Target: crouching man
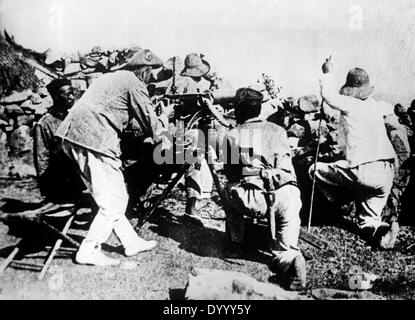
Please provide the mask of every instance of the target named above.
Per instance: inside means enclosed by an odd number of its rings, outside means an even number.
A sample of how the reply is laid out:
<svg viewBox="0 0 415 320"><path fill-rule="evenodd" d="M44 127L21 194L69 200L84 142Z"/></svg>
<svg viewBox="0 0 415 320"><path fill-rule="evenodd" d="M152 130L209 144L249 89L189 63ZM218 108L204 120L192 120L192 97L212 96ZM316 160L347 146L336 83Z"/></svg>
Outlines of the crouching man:
<svg viewBox="0 0 415 320"><path fill-rule="evenodd" d="M362 236L374 245L384 249L389 249L393 247L397 238L399 227L396 221L391 224L382 221L382 211L386 204L391 189L394 176L394 166L396 155L392 145L388 137L383 117L381 104L370 97L374 89L370 84L368 74L362 69L356 68L348 72L346 83L341 89L339 94L333 85L332 73L333 67L330 57L322 66L321 91L322 97L329 107L340 111L340 143L345 159L330 163L317 162L316 167L312 166L309 171L311 177L315 176L317 185L327 199L341 205L355 200L358 217L358 225Z"/></svg>
<svg viewBox="0 0 415 320"><path fill-rule="evenodd" d="M259 92L249 88L242 88L237 91L235 98L235 114L238 126L227 133L227 147L224 171L229 181L225 188L225 193L231 208L227 214L227 227L232 242L239 244L243 243L244 233L244 216L249 216L255 218L266 218L269 222L269 236L270 249L273 255L273 267L291 290L299 290L304 288L306 284L306 270L305 261L298 247L300 224L299 212L302 206L299 189L297 185L287 136L285 131L282 127L260 118L263 95Z"/></svg>
<svg viewBox="0 0 415 320"><path fill-rule="evenodd" d="M107 257L101 251L101 244L107 240L113 230L123 246L126 256L132 256L140 252L153 249L156 245L156 241L147 241L139 237L125 215L128 201L128 196L121 167L120 137L133 118L137 120L144 135L158 142L160 124L150 100L146 86L149 82L152 74L152 69L162 67L162 61L149 50L141 50L135 54L115 72L105 74L95 80L81 98L76 103L60 126L56 135L63 139L63 149L77 165L82 178L89 189L99 209L97 214L92 223L86 237L83 241L76 255L76 261L82 264L103 265L117 265L121 261Z"/></svg>

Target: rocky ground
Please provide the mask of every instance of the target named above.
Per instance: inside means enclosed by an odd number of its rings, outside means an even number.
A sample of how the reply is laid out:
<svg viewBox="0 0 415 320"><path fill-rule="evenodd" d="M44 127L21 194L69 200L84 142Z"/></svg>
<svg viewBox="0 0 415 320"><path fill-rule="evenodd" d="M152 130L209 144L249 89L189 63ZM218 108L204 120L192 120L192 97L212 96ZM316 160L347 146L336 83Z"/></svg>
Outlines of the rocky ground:
<svg viewBox="0 0 415 320"><path fill-rule="evenodd" d="M154 216L138 233L146 239L156 239L159 243L155 250L128 259L123 257L117 239L113 235L103 248L107 253L122 260L121 266L103 268L77 265L73 261L73 249L61 250L43 281L37 279L39 267L46 255L46 250L36 253L13 264L1 274L0 291L0 299L172 299L181 297L190 273L194 268L215 269L238 271L264 282L276 282L275 276L268 267L270 257L266 250L266 240L261 233L261 229L255 230L250 240L249 247L244 257L240 259L227 258L226 238L223 221L211 219L209 213L221 210L217 203L217 194L211 200L207 200L201 210L201 220L187 221L182 218L185 203L184 191L177 187L169 199L165 200ZM320 250L301 241L300 247L310 258L307 267L309 288L327 288L349 290L350 266L358 266L365 272L369 272L379 276L370 291L388 299L414 299L415 295L415 231L413 227L403 225L395 251L383 251L373 250L355 235L334 225L312 227L311 233L330 243L328 248ZM0 193L0 208L4 211L10 210L10 198L32 203L41 200L34 180L17 181L9 180L1 180ZM13 227L0 223L0 263L10 251L10 246L18 241ZM86 231L79 226L69 232L75 237L82 237ZM132 222L137 224L137 217L132 217Z"/></svg>

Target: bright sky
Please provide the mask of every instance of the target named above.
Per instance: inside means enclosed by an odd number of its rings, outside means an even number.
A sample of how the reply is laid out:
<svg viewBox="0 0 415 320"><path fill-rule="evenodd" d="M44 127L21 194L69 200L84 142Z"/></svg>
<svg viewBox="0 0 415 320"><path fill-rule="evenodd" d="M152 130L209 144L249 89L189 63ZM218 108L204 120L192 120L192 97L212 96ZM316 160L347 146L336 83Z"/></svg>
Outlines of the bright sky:
<svg viewBox="0 0 415 320"><path fill-rule="evenodd" d="M190 52L204 53L221 74L230 80L236 88L253 83L263 72L268 74L284 87L286 94L296 96L317 93L320 68L324 58L331 53L336 67L338 84L342 84L349 69L359 66L366 69L377 92L386 96L393 102L400 101L407 105L415 96L415 0L335 0L209 0L70 0L0 0L0 28L5 28L21 44L34 50L43 51L49 48L59 51L86 52L96 45L103 47L137 45L152 50L164 60L176 54L183 57Z"/></svg>

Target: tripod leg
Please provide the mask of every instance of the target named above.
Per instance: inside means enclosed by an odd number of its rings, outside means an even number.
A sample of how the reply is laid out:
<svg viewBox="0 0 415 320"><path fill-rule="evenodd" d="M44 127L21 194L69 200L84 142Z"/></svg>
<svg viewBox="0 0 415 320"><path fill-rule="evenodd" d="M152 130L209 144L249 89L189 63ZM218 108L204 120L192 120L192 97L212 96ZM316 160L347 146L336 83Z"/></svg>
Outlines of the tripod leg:
<svg viewBox="0 0 415 320"><path fill-rule="evenodd" d="M218 177L214 167L213 164L212 164L208 162L208 164L214 183L220 198L223 204L223 206L225 213L229 212L231 210L227 201L227 199L225 195L224 190L221 184L220 183L219 177Z"/></svg>
<svg viewBox="0 0 415 320"><path fill-rule="evenodd" d="M191 166L188 164L184 164L180 171L179 172L176 176L169 184L163 192L157 199L150 210L148 211L137 225L136 230L142 227L144 224L154 212L161 203L167 196L173 188L174 188L181 178L189 168Z"/></svg>

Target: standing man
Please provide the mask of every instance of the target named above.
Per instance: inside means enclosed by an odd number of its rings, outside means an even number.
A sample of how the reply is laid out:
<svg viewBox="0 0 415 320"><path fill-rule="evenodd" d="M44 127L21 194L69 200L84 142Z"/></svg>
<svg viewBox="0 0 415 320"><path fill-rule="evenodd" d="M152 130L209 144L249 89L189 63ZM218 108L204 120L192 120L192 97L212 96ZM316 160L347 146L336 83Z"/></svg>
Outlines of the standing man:
<svg viewBox="0 0 415 320"><path fill-rule="evenodd" d="M80 192L83 187L81 182L78 176L74 165L62 150L61 139L54 136L58 128L68 113L68 111L73 105L75 100L74 93L70 80L66 79L54 79L47 85L47 89L53 101L53 105L49 108L47 113L35 124L34 131L34 163L37 175L40 191L47 201L56 202L72 201L74 197L79 196Z"/></svg>
<svg viewBox="0 0 415 320"><path fill-rule="evenodd" d="M295 173L291 159L291 153L286 132L283 128L260 117L263 94L251 88L242 88L237 91L235 98L235 114L238 124L236 128L230 130L227 135L227 149L224 168L225 174L229 181L225 188L225 193L229 201L230 208L226 218L227 227L235 249L241 249L244 237L244 215L253 218L267 219L269 223L269 236L270 249L273 256L273 267L286 283L287 289L298 290L305 288L306 282L306 272L305 261L298 247L300 224L299 212L302 206L299 189L297 185Z"/></svg>
<svg viewBox="0 0 415 320"><path fill-rule="evenodd" d="M146 86L149 82L152 74L152 69L162 67L162 61L148 49L137 52L114 72L105 74L95 80L71 110L69 114L58 129L57 136L63 139L63 148L70 158L77 163L82 178L88 187L99 209L97 214L92 223L89 230L78 251L76 257L77 263L106 266L119 264L119 260L107 257L101 251L101 244L107 240L113 230L119 239L124 248L125 256L132 256L140 252L153 249L156 245L156 241L147 241L139 237L125 215L128 201L128 196L121 167L120 152L120 137L132 119L136 120L144 135L153 138L154 143L159 141L160 123L151 104Z"/></svg>
<svg viewBox="0 0 415 320"><path fill-rule="evenodd" d="M325 61L322 67L323 75L320 82L321 86L321 95L329 107L340 111L339 133L341 137L339 142L346 159L330 163L317 162L316 167L311 166L309 171L312 178L315 174L316 184L328 200L340 203L346 198L355 200L358 217L358 226L363 236L367 238L370 243L388 250L394 246L399 230L397 222L389 224L382 221L382 211L386 204L391 189L394 176L394 165L396 154L388 137L382 113L382 105L370 97L374 89L369 82L369 78L365 70L358 68L350 70L347 76L346 84L340 89L340 94L334 89L332 76L333 66L330 58Z"/></svg>
<svg viewBox="0 0 415 320"><path fill-rule="evenodd" d="M207 91L219 93L232 92L232 96L234 94L233 89L228 81L218 76L216 72L211 67L209 63L203 59L203 55L192 53L187 55L184 61L184 68L181 72L180 75L184 77L189 77L191 81L189 81L184 89L184 93L192 94L197 93L203 93ZM193 215L195 210L197 210L199 201L205 197L209 196L212 191L212 186L213 180L209 168L205 159L201 158L195 166L194 164L186 175L186 180L187 202L185 212L188 215ZM219 124L217 130L219 135L224 133ZM198 137L195 137L195 145L197 146ZM190 108L196 106L189 106Z"/></svg>

